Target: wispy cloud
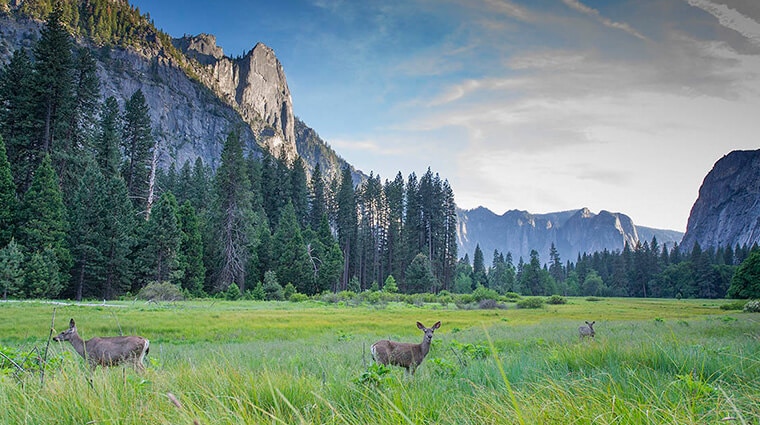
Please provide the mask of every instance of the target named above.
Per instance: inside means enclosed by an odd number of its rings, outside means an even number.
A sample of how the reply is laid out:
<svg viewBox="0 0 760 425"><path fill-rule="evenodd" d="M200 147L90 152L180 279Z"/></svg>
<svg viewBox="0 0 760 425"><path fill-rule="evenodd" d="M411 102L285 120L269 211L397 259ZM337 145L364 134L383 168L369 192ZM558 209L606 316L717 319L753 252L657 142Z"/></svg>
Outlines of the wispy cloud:
<svg viewBox="0 0 760 425"><path fill-rule="evenodd" d="M623 31L642 40L646 40L647 38L633 28L628 23L617 22L602 16L599 11L583 4L577 0L562 0L566 5L582 13L593 17L605 26Z"/></svg>
<svg viewBox="0 0 760 425"><path fill-rule="evenodd" d="M754 44L760 46L760 23L746 15L741 14L740 12L725 5L715 3L709 0L686 0L690 5L701 9L709 13L714 16L719 20L720 24L741 34Z"/></svg>

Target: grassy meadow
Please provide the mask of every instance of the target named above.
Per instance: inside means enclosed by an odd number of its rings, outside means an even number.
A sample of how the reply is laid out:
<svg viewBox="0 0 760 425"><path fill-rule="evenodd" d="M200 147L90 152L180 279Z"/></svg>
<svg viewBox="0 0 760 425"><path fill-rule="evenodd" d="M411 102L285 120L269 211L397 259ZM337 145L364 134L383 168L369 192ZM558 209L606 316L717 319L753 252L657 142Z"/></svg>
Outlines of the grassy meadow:
<svg viewBox="0 0 760 425"><path fill-rule="evenodd" d="M725 300L568 299L568 303L536 309L462 310L451 304L352 306L311 301L300 303L203 300L168 304L119 302L102 305L51 304L38 302L0 302L0 405L0 424L546 424L760 424L760 314L720 310ZM68 343L50 343L44 376L34 368L35 358L46 351L53 315L55 332L64 330L73 316L82 338L137 333L151 340L146 372L140 374L127 367L90 370ZM419 343L423 335L415 326L416 320L430 326L437 320L443 321L427 357L412 378L400 368L372 365L368 347L379 338ZM595 320L596 339L579 341L578 328L586 320ZM17 367L7 361L15 354Z"/></svg>

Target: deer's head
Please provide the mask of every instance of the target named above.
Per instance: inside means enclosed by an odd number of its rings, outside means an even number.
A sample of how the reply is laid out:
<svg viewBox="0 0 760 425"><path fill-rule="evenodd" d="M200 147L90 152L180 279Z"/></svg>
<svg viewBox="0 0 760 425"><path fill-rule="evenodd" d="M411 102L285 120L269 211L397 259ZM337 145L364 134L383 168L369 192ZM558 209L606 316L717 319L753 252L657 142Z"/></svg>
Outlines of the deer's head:
<svg viewBox="0 0 760 425"><path fill-rule="evenodd" d="M74 319L72 318L70 321L68 329L53 337L53 341L59 342L62 341L67 341L71 340L72 336L77 334L77 331Z"/></svg>
<svg viewBox="0 0 760 425"><path fill-rule="evenodd" d="M441 323L442 322L438 321L430 328L425 327L421 322L417 322L417 327L424 332L424 337L423 342L429 343L431 342L433 337L434 331L440 327Z"/></svg>

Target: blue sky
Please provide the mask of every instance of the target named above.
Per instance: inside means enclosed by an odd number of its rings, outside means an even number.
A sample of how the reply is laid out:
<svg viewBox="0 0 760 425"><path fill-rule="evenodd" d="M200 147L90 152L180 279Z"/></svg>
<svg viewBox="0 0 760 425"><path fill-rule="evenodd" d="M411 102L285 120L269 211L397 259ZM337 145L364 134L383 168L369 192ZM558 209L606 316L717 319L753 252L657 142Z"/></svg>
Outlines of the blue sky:
<svg viewBox="0 0 760 425"><path fill-rule="evenodd" d="M398 172L423 174L428 167L450 181L460 208L484 206L500 214L511 208L541 213L585 207L628 214L639 225L684 231L701 183L716 161L734 149L760 149L760 0L429 0L343 1L339 0L265 1L132 0L142 13L148 12L157 26L173 36L211 32L228 56L241 56L260 41L274 49L286 72L296 114L355 167L391 180Z"/></svg>

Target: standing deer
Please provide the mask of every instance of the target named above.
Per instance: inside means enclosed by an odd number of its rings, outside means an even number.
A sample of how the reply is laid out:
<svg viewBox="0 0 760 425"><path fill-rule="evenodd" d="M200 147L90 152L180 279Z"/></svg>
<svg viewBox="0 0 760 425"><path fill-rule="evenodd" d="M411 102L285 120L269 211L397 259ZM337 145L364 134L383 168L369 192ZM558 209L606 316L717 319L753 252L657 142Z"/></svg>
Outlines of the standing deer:
<svg viewBox="0 0 760 425"><path fill-rule="evenodd" d="M595 331L593 328L594 323L595 325L595 321L590 322L586 321L586 325L580 326L579 329L579 340L581 340L585 337L589 337L594 338L595 336Z"/></svg>
<svg viewBox="0 0 760 425"><path fill-rule="evenodd" d="M375 343L371 346L371 353L374 360L379 363L385 365L389 364L403 367L413 375L417 366L421 363L428 353L433 336L434 331L441 326L441 322L437 321L431 328L427 328L420 322L416 323L418 328L424 332L423 342L419 344L394 342L387 340L382 340Z"/></svg>
<svg viewBox="0 0 760 425"><path fill-rule="evenodd" d="M69 328L53 338L55 342L69 341L77 353L88 361L93 370L99 365L104 367L117 365L123 362L131 362L137 370L144 371L143 359L149 351L149 341L143 337L135 336L97 337L84 341L78 334L74 319L72 318L69 324Z"/></svg>

